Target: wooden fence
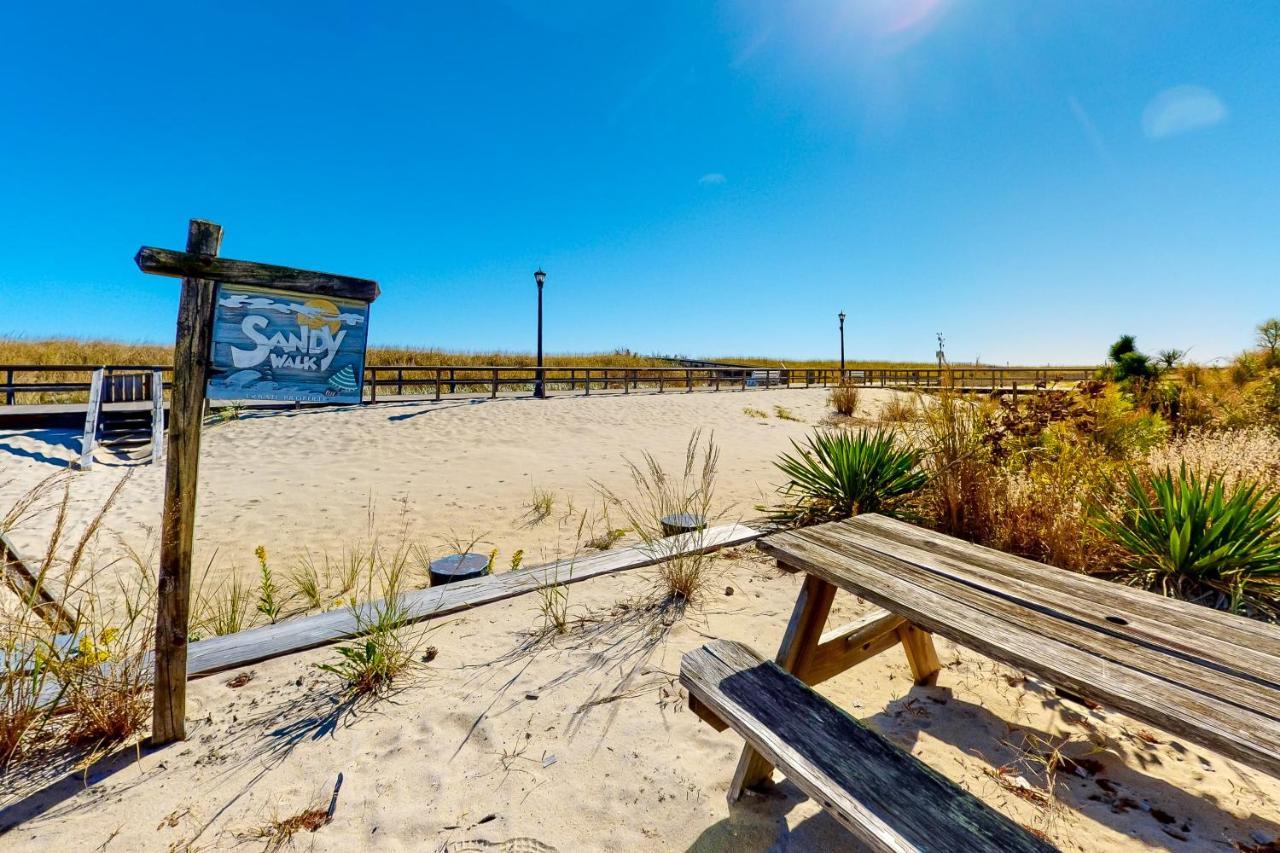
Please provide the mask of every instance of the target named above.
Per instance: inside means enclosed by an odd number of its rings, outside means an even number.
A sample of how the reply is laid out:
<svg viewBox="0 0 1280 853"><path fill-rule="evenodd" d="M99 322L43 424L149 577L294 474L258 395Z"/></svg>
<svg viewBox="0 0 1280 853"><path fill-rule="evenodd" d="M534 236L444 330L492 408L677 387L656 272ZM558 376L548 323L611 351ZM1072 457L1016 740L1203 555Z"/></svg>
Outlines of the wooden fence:
<svg viewBox="0 0 1280 853"><path fill-rule="evenodd" d="M660 393L775 388L825 387L840 384L840 371L836 368L678 367L554 366L542 369L545 393L629 393L643 389ZM538 368L525 366L377 365L365 369L365 401L376 402L397 398L438 400L456 394L497 396L501 392L531 392L538 378ZM950 367L946 368L862 368L845 370L844 382L860 386L925 390L952 389L965 393L990 394L1027 391L1072 384L1094 377L1097 367ZM0 365L0 404L6 406L88 402L94 365ZM168 390L173 367L160 365L105 365L104 404L148 400L153 371L160 371Z"/></svg>

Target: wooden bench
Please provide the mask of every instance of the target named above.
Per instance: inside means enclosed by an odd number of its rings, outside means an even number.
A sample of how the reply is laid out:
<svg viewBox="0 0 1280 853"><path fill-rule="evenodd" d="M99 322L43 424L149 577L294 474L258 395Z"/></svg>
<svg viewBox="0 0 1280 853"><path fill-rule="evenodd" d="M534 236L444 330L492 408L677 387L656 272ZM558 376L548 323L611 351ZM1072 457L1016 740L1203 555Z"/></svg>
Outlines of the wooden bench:
<svg viewBox="0 0 1280 853"><path fill-rule="evenodd" d="M811 686L900 644L917 684L935 683L941 670L931 635L936 634L1042 679L1065 696L1097 702L1274 776L1280 776L1280 627L1037 563L873 514L774 535L758 540L757 547L776 558L781 568L806 574L776 659L777 667ZM749 739L727 794L732 803L744 790L766 780L782 758ZM879 607L851 625L823 632L837 589L843 589Z"/></svg>
<svg viewBox="0 0 1280 853"><path fill-rule="evenodd" d="M762 661L753 651L738 643L719 639L683 656L680 678L698 715L717 728L731 727L851 832L875 850L1016 851L1047 851L1053 849L840 710L776 664Z"/></svg>

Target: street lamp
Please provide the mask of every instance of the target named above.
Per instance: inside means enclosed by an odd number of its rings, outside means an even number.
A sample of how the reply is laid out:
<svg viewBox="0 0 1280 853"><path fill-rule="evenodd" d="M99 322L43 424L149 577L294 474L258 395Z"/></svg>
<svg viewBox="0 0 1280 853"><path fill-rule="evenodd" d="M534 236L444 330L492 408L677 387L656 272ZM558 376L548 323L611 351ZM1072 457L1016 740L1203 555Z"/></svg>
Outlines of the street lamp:
<svg viewBox="0 0 1280 853"><path fill-rule="evenodd" d="M839 321L840 343L840 383L843 384L845 380L845 353L844 330L844 323L847 316L842 310L838 315Z"/></svg>
<svg viewBox="0 0 1280 853"><path fill-rule="evenodd" d="M534 396L541 399L545 399L543 360L543 302L542 295L546 274L539 268L534 274L538 292L537 309L537 363L536 380L534 388Z"/></svg>

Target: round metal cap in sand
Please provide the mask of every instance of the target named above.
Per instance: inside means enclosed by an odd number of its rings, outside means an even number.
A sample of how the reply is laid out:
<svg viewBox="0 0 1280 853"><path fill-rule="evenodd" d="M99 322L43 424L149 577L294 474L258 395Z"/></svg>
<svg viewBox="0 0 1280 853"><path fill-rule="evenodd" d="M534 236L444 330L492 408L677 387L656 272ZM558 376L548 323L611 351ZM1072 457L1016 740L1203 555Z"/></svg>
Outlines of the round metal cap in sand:
<svg viewBox="0 0 1280 853"><path fill-rule="evenodd" d="M691 513L677 513L661 518L661 524L664 536L670 536L705 529L707 522L703 516Z"/></svg>
<svg viewBox="0 0 1280 853"><path fill-rule="evenodd" d="M485 555L475 553L453 554L431 561L429 570L431 586L435 586L480 577L487 574L489 560Z"/></svg>

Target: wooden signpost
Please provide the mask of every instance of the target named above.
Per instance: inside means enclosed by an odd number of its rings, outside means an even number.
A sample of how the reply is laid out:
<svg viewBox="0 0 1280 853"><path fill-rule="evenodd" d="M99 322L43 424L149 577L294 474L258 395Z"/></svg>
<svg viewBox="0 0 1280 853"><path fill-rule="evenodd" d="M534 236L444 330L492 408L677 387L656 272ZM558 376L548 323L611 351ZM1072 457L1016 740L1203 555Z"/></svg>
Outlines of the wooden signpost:
<svg viewBox="0 0 1280 853"><path fill-rule="evenodd" d="M143 272L182 278L172 384L158 586L152 744L159 745L184 739L192 552L202 417L214 355L215 323L221 285L269 288L285 301L294 294L360 303L367 321L368 306L380 293L375 281L218 257L223 229L215 223L191 219L185 252L141 247L134 260ZM316 346L327 353L333 338L299 334L301 345L282 336L280 349ZM358 386L363 373L363 327L361 323ZM316 321L329 331L336 319L322 316ZM321 315L327 315L330 302L318 307ZM296 399L315 401L310 394ZM291 353L275 352L281 359ZM294 399L284 395L269 399Z"/></svg>

